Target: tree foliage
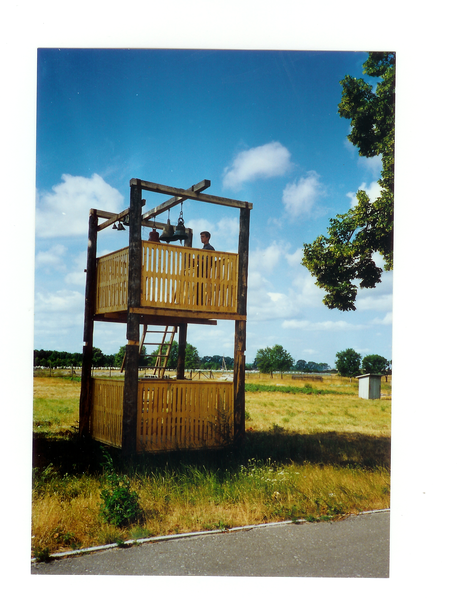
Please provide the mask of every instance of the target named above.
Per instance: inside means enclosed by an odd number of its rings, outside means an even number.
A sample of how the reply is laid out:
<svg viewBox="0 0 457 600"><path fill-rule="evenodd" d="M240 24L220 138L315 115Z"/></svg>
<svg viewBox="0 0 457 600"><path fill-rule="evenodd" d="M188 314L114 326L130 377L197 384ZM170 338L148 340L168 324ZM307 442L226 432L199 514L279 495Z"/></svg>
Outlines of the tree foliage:
<svg viewBox="0 0 457 600"><path fill-rule="evenodd" d="M373 258L373 253L379 253L384 258L384 270L391 270L393 266L393 215L394 193L394 121L395 99L395 52L371 52L364 64L364 74L379 79L375 90L363 79L357 79L348 75L340 82L342 86L342 98L338 108L340 116L351 120L351 131L347 139L359 149L359 155L368 158L380 155L382 159L381 177L378 182L381 189L379 197L372 202L365 191L359 190L356 195L357 205L344 214L340 214L330 220L327 237L321 235L314 242L304 245L304 255L302 263L316 279L316 284L327 292L322 302L331 309L336 308L343 311L354 310L357 293L356 281L361 288L373 288L380 282L383 269L377 266Z"/></svg>
<svg viewBox="0 0 457 600"><path fill-rule="evenodd" d="M269 373L271 374L275 371L286 371L291 369L294 364L294 360L290 354L280 345L276 345L271 348L268 347L264 349L259 349L257 352L255 362L257 367L261 373Z"/></svg>
<svg viewBox="0 0 457 600"><path fill-rule="evenodd" d="M337 353L335 362L336 368L339 374L344 377L354 377L359 375L360 371L361 355L353 349L347 349Z"/></svg>
<svg viewBox="0 0 457 600"><path fill-rule="evenodd" d="M389 373L390 369L391 362L383 357L375 354L365 356L362 360L362 372L366 374L370 373L373 374L379 374L384 375Z"/></svg>
<svg viewBox="0 0 457 600"><path fill-rule="evenodd" d="M298 359L293 368L297 371L305 372L310 373L330 371L331 367L326 363L317 363L313 361L308 362L302 359Z"/></svg>

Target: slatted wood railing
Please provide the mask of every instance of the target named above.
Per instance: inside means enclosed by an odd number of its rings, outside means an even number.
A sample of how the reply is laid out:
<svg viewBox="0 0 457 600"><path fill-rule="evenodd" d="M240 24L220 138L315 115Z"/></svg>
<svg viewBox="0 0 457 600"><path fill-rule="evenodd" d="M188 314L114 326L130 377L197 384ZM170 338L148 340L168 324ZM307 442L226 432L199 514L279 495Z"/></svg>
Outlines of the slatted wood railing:
<svg viewBox="0 0 457 600"><path fill-rule="evenodd" d="M140 380L138 386L137 452L157 452L181 449L195 449L220 447L233 440L234 430L233 416L234 412L233 383L212 381ZM91 378L92 396L91 433L93 439L118 448L122 448L122 422L124 381Z"/></svg>
<svg viewBox="0 0 457 600"><path fill-rule="evenodd" d="M91 378L91 385L92 406L91 421L91 434L92 438L98 441L120 448L122 447L122 423L124 382L121 380L110 380Z"/></svg>
<svg viewBox="0 0 457 600"><path fill-rule="evenodd" d="M233 440L233 382L167 381L147 381L143 380L139 384L138 405L137 451L153 452L179 449L192 449L221 446Z"/></svg>
<svg viewBox="0 0 457 600"><path fill-rule="evenodd" d="M97 279L96 314L123 311L127 310L128 295L128 258L129 260L128 247L101 257L97 261Z"/></svg>
<svg viewBox="0 0 457 600"><path fill-rule="evenodd" d="M142 246L141 307L146 308L180 309L213 313L237 314L238 255L233 253L207 251L143 241ZM97 261L97 290L96 313L100 314L127 310L128 248L100 257Z"/></svg>

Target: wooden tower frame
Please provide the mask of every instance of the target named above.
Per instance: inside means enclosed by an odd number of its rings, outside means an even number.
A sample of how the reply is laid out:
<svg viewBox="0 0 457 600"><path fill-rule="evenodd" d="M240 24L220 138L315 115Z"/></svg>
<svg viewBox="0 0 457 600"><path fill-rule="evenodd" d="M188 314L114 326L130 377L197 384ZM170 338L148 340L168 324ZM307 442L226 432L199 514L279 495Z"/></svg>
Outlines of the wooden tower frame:
<svg viewBox="0 0 457 600"><path fill-rule="evenodd" d="M118 214L95 209L90 209L88 237L82 371L79 428L82 439L95 438L120 448L127 454L142 451L139 439L141 412L145 410L140 400L139 362L140 325L173 325L179 328L177 383L168 383L169 398L173 397L173 385L178 389L180 380L184 380L184 363L188 324L217 325L217 319L233 320L235 325L233 387L230 393L233 424L229 441L236 442L243 438L245 431L245 364L249 231L251 203L201 193L210 186L210 180L204 180L186 190L137 179L130 179L130 207ZM198 290L196 304L185 306L169 303L146 302L145 250L153 252L141 238L141 227L163 229L166 225L156 221L156 217L188 199L239 209L239 238L237 255L192 249L192 230L186 229L188 236L183 249L179 248L181 265L178 270L184 271L191 264L208 264L208 260L218 268L208 269L208 273L236 273L236 281L232 286L234 292L218 291L212 295L213 300L205 306L198 302ZM118 394L117 417L119 424L116 441L111 433L101 438L95 435L94 388L92 365L94 326L95 321L126 323L126 344L123 389L104 392L108 402L112 401L111 394ZM124 279L118 277L126 292L124 304L118 302L100 309L102 292L100 275L102 263L97 257L97 233L122 220L127 220L129 228L129 246L124 252ZM142 197L144 191L173 196L152 210L141 213L146 202ZM208 444L205 436L190 433L189 427L184 447L200 448ZM203 284L195 282L199 274L198 265L181 285L203 290ZM199 431L204 418L194 413L192 431ZM168 443L158 441L151 452L171 449ZM167 417L173 412L176 401L165 400ZM221 388L211 392L217 396L225 391ZM156 273L149 274L150 281L160 276ZM191 393L207 394L207 390L201 389ZM173 426L177 431L178 418L174 417ZM231 304L224 302L230 294ZM169 244L156 244L164 248ZM180 447L175 439L174 447Z"/></svg>

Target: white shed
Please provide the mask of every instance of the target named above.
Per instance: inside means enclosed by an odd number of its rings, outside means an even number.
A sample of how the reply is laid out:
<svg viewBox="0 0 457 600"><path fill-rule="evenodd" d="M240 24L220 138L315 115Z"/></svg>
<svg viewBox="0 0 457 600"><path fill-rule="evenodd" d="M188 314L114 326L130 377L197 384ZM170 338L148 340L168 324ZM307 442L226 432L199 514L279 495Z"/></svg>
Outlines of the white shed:
<svg viewBox="0 0 457 600"><path fill-rule="evenodd" d="M357 377L359 381L359 397L366 399L380 399L381 395L381 374L365 374Z"/></svg>

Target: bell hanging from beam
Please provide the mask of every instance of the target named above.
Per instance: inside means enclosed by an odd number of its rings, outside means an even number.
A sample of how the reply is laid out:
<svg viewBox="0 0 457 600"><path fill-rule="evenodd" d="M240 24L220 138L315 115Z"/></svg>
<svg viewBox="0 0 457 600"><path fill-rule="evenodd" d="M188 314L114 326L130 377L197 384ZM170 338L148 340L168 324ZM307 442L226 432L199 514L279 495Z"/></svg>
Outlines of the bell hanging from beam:
<svg viewBox="0 0 457 600"><path fill-rule="evenodd" d="M159 238L160 240L168 243L173 240L172 239L174 234L174 229L173 227L170 223L170 219L168 219L163 231Z"/></svg>
<svg viewBox="0 0 457 600"><path fill-rule="evenodd" d="M170 241L177 241L186 240L188 239L188 235L185 230L184 220L183 220L182 216L180 216L173 236L172 237Z"/></svg>
<svg viewBox="0 0 457 600"><path fill-rule="evenodd" d="M119 230L125 230L125 228L122 223L123 222L119 222L118 229Z"/></svg>
<svg viewBox="0 0 457 600"><path fill-rule="evenodd" d="M149 233L149 236L148 241L153 242L155 242L159 243L160 241L160 239L159 234L155 228Z"/></svg>
<svg viewBox="0 0 457 600"><path fill-rule="evenodd" d="M188 235L185 230L182 207L182 202L181 204L181 208L180 213L173 237L172 236L171 241L177 241L186 240L188 239Z"/></svg>

